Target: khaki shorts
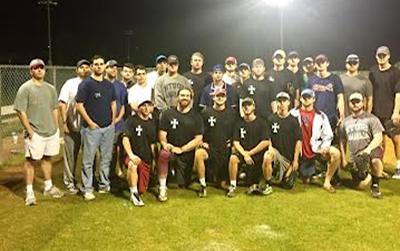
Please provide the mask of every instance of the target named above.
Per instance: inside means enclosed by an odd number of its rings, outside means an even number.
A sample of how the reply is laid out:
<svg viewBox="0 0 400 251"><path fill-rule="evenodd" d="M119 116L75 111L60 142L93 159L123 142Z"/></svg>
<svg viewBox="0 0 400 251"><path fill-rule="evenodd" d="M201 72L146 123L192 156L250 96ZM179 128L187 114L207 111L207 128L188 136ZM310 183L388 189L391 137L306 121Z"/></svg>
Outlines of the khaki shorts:
<svg viewBox="0 0 400 251"><path fill-rule="evenodd" d="M25 157L28 158L35 160L40 160L45 156L53 156L58 155L60 147L59 130L57 130L57 131L54 135L47 137L43 137L34 132L32 138L26 137L25 140Z"/></svg>
<svg viewBox="0 0 400 251"><path fill-rule="evenodd" d="M289 168L291 166L291 162L283 156L280 153L277 149L270 146L270 149L267 151L271 151L274 153L273 166L273 179L278 182L281 182L286 172Z"/></svg>

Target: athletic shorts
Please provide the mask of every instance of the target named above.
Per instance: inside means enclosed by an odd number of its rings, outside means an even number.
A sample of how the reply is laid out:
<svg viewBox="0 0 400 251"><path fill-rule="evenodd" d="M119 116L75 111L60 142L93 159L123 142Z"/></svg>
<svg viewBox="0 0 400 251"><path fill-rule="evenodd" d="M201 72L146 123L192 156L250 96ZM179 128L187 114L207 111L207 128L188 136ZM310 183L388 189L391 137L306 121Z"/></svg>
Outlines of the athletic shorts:
<svg viewBox="0 0 400 251"><path fill-rule="evenodd" d="M208 157L208 158L205 163L206 167L206 176L208 179L208 181L214 181L215 177L217 182L222 181L227 181L229 176L229 163L230 149L226 148L222 149L217 149L213 147L211 145L209 149L202 148L207 151Z"/></svg>
<svg viewBox="0 0 400 251"><path fill-rule="evenodd" d="M258 184L258 183L261 179L263 174L262 170L263 156L264 152L259 153L255 155L251 156L255 164L250 166L246 164L246 163L243 156L238 152L236 152L231 155L234 155L238 157L240 161L238 173L239 176L240 172L240 168L241 169L245 172L246 176L246 181L247 185Z"/></svg>
<svg viewBox="0 0 400 251"><path fill-rule="evenodd" d="M273 167L273 180L277 182L281 182L287 170L288 170L291 165L291 161L290 161L282 155L280 153L276 148L270 147L270 150L274 152Z"/></svg>
<svg viewBox="0 0 400 251"><path fill-rule="evenodd" d="M34 160L40 160L45 156L55 156L59 154L60 144L60 140L59 131L57 128L57 132L53 135L48 137L43 137L38 134L34 132L32 138L26 137L25 140L25 157Z"/></svg>
<svg viewBox="0 0 400 251"><path fill-rule="evenodd" d="M380 121L384 128L385 129L384 134L388 135L391 139L392 138L400 134L400 127L395 125L391 119L383 119L379 118Z"/></svg>

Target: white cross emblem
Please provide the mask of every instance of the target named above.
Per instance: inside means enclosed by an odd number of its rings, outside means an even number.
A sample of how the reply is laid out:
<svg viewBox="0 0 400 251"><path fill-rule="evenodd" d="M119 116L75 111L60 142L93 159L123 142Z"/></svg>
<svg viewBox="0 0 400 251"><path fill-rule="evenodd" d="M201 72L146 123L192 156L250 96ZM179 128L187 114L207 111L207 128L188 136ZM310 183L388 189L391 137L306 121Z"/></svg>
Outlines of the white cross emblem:
<svg viewBox="0 0 400 251"><path fill-rule="evenodd" d="M278 131L280 128L279 124L276 122L272 125L273 134L274 133L278 133Z"/></svg>
<svg viewBox="0 0 400 251"><path fill-rule="evenodd" d="M210 116L208 120L209 123L211 127L215 127L214 126L216 122L216 120L214 116Z"/></svg>
<svg viewBox="0 0 400 251"><path fill-rule="evenodd" d="M248 92L249 90L250 95L254 95L254 91L256 90L254 86L252 85L251 84L248 88Z"/></svg>
<svg viewBox="0 0 400 251"><path fill-rule="evenodd" d="M244 139L247 132L246 131L244 128L240 128L240 136L243 140Z"/></svg>
<svg viewBox="0 0 400 251"><path fill-rule="evenodd" d="M170 122L171 126L172 124L172 129L176 129L178 124L179 124L178 120L175 118L171 121Z"/></svg>
<svg viewBox="0 0 400 251"><path fill-rule="evenodd" d="M138 125L135 130L136 130L137 134L137 136L141 136L141 134L143 130L141 126L142 125Z"/></svg>

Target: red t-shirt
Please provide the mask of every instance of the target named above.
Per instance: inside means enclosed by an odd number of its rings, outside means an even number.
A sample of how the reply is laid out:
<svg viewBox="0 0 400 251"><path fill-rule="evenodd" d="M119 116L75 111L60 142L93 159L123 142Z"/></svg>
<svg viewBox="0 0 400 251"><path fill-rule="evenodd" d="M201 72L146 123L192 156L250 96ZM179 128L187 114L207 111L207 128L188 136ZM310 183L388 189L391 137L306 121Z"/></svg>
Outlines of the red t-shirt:
<svg viewBox="0 0 400 251"><path fill-rule="evenodd" d="M307 159L312 159L315 155L315 154L312 150L310 142L312 134L313 122L315 115L315 110L310 111L306 111L302 109L300 109L301 122L302 138L302 148L303 156Z"/></svg>

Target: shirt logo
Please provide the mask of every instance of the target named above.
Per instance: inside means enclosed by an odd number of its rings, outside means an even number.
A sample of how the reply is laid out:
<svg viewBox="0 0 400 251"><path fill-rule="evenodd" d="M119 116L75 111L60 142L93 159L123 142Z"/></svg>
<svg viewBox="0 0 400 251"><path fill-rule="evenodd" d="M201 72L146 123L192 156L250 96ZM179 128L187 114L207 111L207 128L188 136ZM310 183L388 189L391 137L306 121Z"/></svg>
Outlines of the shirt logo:
<svg viewBox="0 0 400 251"><path fill-rule="evenodd" d="M270 76L269 75L269 80L270 82L274 82L275 81L274 77Z"/></svg>
<svg viewBox="0 0 400 251"><path fill-rule="evenodd" d="M256 90L254 86L252 85L251 84L248 88L248 90L250 94L250 95L254 95L255 90Z"/></svg>
<svg viewBox="0 0 400 251"><path fill-rule="evenodd" d="M272 129L273 133L276 133L274 134L278 133L278 131L280 128L279 124L276 122L272 125Z"/></svg>
<svg viewBox="0 0 400 251"><path fill-rule="evenodd" d="M140 137L143 130L141 126L142 125L138 125L135 129L136 133L137 131L137 136L139 136Z"/></svg>
<svg viewBox="0 0 400 251"><path fill-rule="evenodd" d="M245 136L247 132L246 131L244 128L240 128L240 137L241 139L245 139Z"/></svg>
<svg viewBox="0 0 400 251"><path fill-rule="evenodd" d="M172 124L172 129L176 129L179 124L179 122L175 117L174 119L170 121L171 126Z"/></svg>
<svg viewBox="0 0 400 251"><path fill-rule="evenodd" d="M100 92L96 92L95 91L94 96L96 99L101 98L101 93Z"/></svg>
<svg viewBox="0 0 400 251"><path fill-rule="evenodd" d="M214 116L210 116L208 120L209 123L211 127L215 127L214 126L216 122L216 118Z"/></svg>

